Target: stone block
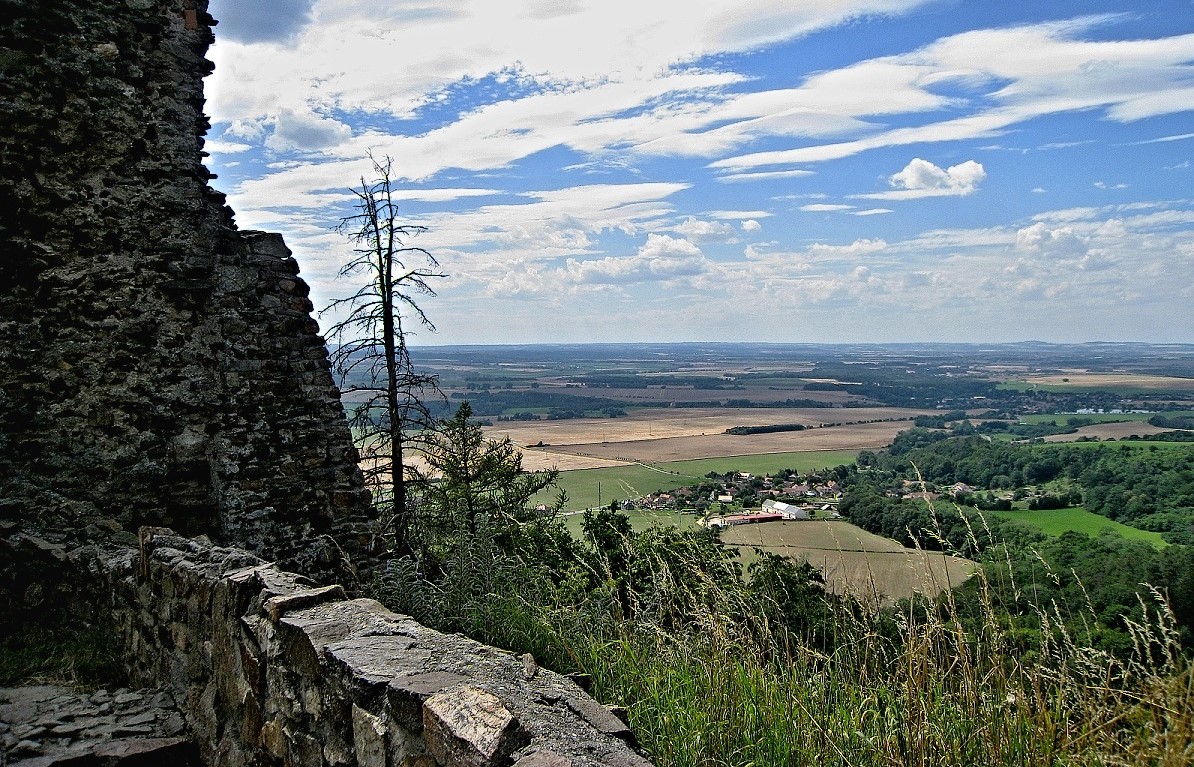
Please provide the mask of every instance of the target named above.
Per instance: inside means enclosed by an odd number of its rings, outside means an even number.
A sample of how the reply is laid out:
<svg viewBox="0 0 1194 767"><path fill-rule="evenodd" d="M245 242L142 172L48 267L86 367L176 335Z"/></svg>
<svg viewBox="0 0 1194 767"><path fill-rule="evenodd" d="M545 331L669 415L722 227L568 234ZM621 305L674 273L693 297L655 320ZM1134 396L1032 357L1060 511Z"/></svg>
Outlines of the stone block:
<svg viewBox="0 0 1194 767"><path fill-rule="evenodd" d="M271 620L276 622L287 613L331 601L341 601L347 598L342 585L332 585L320 588L306 590L284 595L276 596L266 600L265 607L266 612Z"/></svg>
<svg viewBox="0 0 1194 767"><path fill-rule="evenodd" d="M352 708L352 718L354 753L358 767L387 767L386 762L387 747L386 740L386 727L382 719L354 704Z"/></svg>
<svg viewBox="0 0 1194 767"><path fill-rule="evenodd" d="M588 696L571 695L564 698L568 707L599 731L622 739L630 743L634 743L634 737L628 726L609 709Z"/></svg>
<svg viewBox="0 0 1194 767"><path fill-rule="evenodd" d="M394 678L388 683L387 698L389 707L395 719L405 727L415 732L421 731L423 724L423 703L427 698L453 687L470 681L469 677L456 673L440 671L430 671L402 675Z"/></svg>
<svg viewBox="0 0 1194 767"><path fill-rule="evenodd" d="M543 750L545 751L536 751L521 758L514 763L514 767L573 767L573 761L552 751Z"/></svg>
<svg viewBox="0 0 1194 767"><path fill-rule="evenodd" d="M477 687L461 686L432 696L425 701L423 709L424 740L429 751L441 765L451 765L455 767L497 767L508 762L514 752L526 744L529 739L518 721L495 695Z"/></svg>

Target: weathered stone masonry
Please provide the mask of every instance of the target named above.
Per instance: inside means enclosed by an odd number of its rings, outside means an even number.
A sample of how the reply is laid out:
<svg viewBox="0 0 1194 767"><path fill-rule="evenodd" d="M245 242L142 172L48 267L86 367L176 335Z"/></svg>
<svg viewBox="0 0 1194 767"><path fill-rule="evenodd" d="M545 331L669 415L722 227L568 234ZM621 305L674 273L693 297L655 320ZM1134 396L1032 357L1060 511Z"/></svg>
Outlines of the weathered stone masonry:
<svg viewBox="0 0 1194 767"><path fill-rule="evenodd" d="M160 690L163 701L175 701L187 735L209 765L360 765L364 767L626 767L644 767L621 720L566 679L508 653L433 631L328 583L345 551L360 563L371 555L368 502L327 357L297 265L278 235L239 231L200 161L205 120L201 85L212 26L204 0L0 0L0 636L34 619L51 625L102 618L119 636L134 684ZM138 727L168 738L63 746L88 751L79 764L121 764L165 758L166 748L187 747L168 711L162 733L152 729L148 711L116 724L95 698L96 712L57 724L61 731L135 734ZM6 742L0 757L40 753L38 744ZM3 733L32 737L38 724Z"/></svg>
<svg viewBox="0 0 1194 767"><path fill-rule="evenodd" d="M128 539L141 524L167 525L188 535L207 534L308 573L333 572L339 548L358 556L368 549L367 500L341 406L298 266L278 235L239 231L200 160L204 131L202 77L212 69L205 57L214 25L203 0L0 0L0 524L34 530L45 540L72 545L105 533Z"/></svg>
<svg viewBox="0 0 1194 767"><path fill-rule="evenodd" d="M437 633L368 599L347 599L340 586L319 587L243 552L177 536L166 529L143 529L140 551L94 546L71 553L72 565L87 570L108 596L106 606L134 659L134 684L165 685L175 698L207 764L228 767L263 764L308 765L359 765L363 767L486 767L512 764L518 767L651 767L631 746L632 738L624 722L564 677L538 667L529 655L521 657L462 638Z"/></svg>

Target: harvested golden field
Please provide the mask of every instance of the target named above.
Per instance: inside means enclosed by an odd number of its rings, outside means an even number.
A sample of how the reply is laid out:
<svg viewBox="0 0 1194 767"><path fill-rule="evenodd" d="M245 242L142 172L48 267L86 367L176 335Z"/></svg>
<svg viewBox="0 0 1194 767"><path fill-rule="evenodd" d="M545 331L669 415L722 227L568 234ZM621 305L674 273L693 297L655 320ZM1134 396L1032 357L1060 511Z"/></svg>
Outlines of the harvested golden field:
<svg viewBox="0 0 1194 767"><path fill-rule="evenodd" d="M910 421L898 421L837 426L830 428L813 428L802 431L751 435L729 435L721 433L701 435L560 446L557 450L597 458L649 463L760 454L831 450L876 449L889 445L899 431L910 428Z"/></svg>
<svg viewBox="0 0 1194 767"><path fill-rule="evenodd" d="M601 468L626 464L626 461L607 458L600 458L574 454L549 448L527 448L522 448L524 470L535 471L555 468L561 471Z"/></svg>
<svg viewBox="0 0 1194 767"><path fill-rule="evenodd" d="M669 438L724 435L725 430L737 426L759 426L777 424L800 424L807 427L868 421L902 419L901 428L907 428L916 416L934 411L876 407L863 408L646 408L618 418L592 418L514 422L502 422L486 429L487 436L498 438L507 434L519 446L532 446L542 442L545 446L584 445L645 441Z"/></svg>
<svg viewBox="0 0 1194 767"><path fill-rule="evenodd" d="M661 386L645 388L597 388L584 390L583 394L636 404L666 406L671 402L682 403L717 401L739 398L746 398L756 402L783 402L789 399L802 399L834 405L840 405L860 399L856 396L847 392L829 391L806 391L798 389L780 388L772 389L755 387L739 391L700 389L690 386Z"/></svg>
<svg viewBox="0 0 1194 767"><path fill-rule="evenodd" d="M1103 440L1110 439L1124 439L1133 435L1142 436L1156 434L1174 430L1154 426L1148 423L1139 421L1126 421L1095 424L1079 428L1076 433L1069 434L1053 435L1043 438L1047 442L1072 442L1084 437Z"/></svg>
<svg viewBox="0 0 1194 767"><path fill-rule="evenodd" d="M1030 384L1087 388L1131 388L1151 390L1187 390L1194 391L1194 378L1189 378L1123 373L1091 373L1083 371L1075 371L1056 374L1029 376L1022 380Z"/></svg>
<svg viewBox="0 0 1194 767"><path fill-rule="evenodd" d="M823 572L828 590L838 594L850 593L865 602L886 604L918 594L933 595L962 583L975 573L977 565L972 561L939 553L907 549L895 541L871 534L845 521L810 520L802 521L772 522L731 527L721 533L721 541L742 547L745 559L750 560L749 551L755 547L789 557L806 560Z"/></svg>

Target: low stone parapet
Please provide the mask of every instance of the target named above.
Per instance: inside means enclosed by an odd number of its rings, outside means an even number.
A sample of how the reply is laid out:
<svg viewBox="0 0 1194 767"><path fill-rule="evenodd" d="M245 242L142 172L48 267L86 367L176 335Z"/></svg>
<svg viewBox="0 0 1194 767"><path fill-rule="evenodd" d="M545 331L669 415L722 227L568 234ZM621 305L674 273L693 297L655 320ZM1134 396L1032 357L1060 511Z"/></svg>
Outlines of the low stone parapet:
<svg viewBox="0 0 1194 767"><path fill-rule="evenodd" d="M110 612L127 648L135 684L169 688L177 699L189 732L207 764L234 767L259 764L406 767L519 765L523 767L649 766L634 748L631 732L612 710L592 699L567 677L539 668L533 659L432 630L367 598L350 599L339 586L321 587L236 549L222 548L201 539L189 539L160 528L142 529L140 552L95 547L76 553L79 563L110 584Z"/></svg>

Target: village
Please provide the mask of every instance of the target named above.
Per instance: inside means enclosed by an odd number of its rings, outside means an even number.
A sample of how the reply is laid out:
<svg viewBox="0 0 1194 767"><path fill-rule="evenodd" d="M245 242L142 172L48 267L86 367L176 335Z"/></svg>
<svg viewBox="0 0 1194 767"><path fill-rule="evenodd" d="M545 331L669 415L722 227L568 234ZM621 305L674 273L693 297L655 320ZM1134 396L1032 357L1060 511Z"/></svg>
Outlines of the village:
<svg viewBox="0 0 1194 767"><path fill-rule="evenodd" d="M706 481L691 486L657 492L635 499L628 499L621 503L622 510L669 511L700 515L699 525L716 528L764 522L838 518L837 505L842 495L837 480L813 474L800 476L794 470L773 475L756 475L745 472L719 474L712 472L706 476Z"/></svg>

